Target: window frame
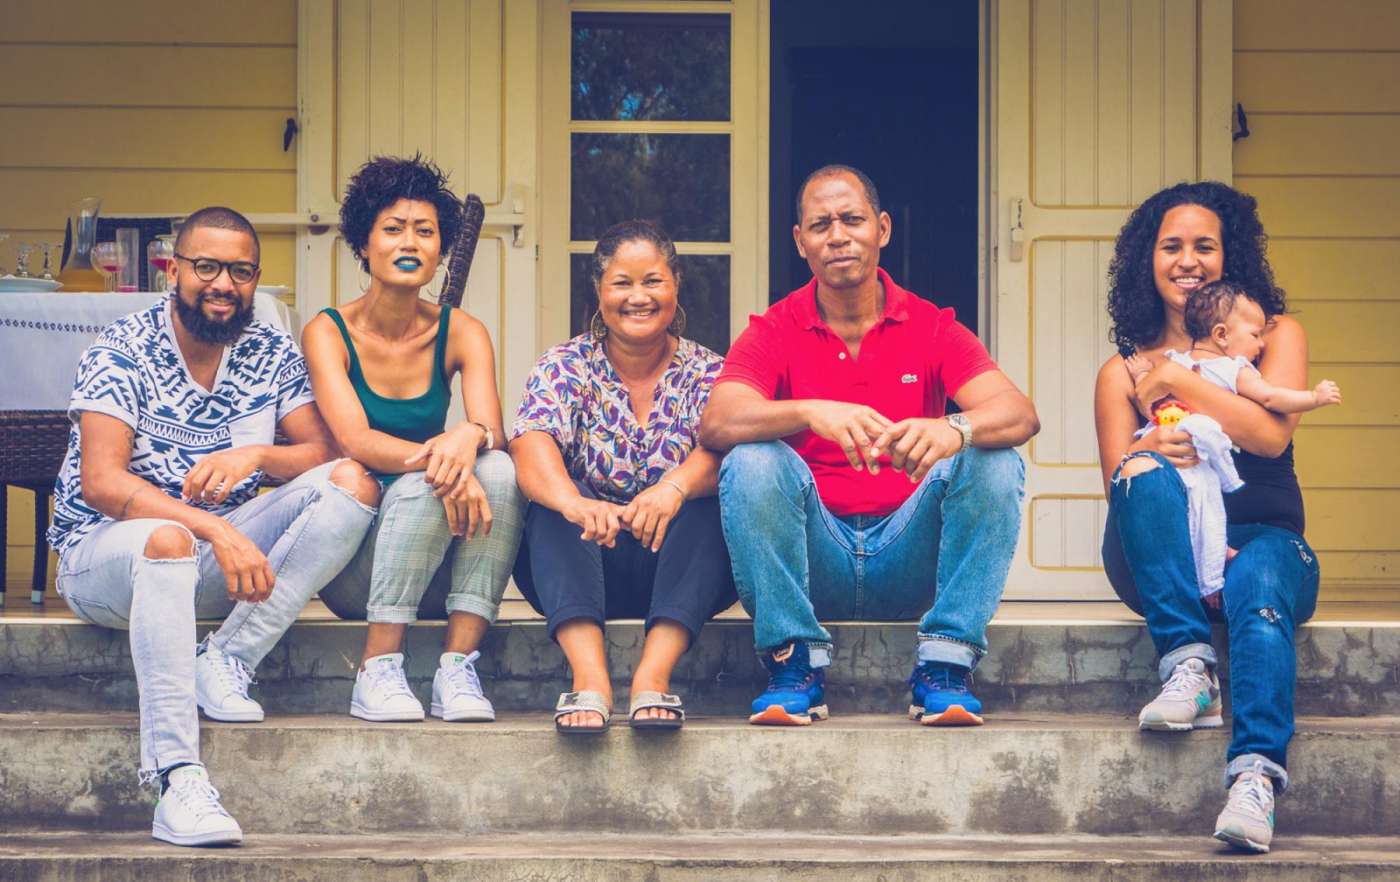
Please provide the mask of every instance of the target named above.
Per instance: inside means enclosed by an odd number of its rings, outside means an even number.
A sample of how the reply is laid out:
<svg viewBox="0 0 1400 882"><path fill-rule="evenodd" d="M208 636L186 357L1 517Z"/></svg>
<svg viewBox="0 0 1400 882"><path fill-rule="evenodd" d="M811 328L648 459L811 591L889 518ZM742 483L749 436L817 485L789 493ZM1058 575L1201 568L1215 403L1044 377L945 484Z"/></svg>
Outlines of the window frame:
<svg viewBox="0 0 1400 882"><path fill-rule="evenodd" d="M677 241L677 252L683 255L722 255L730 257L730 342L747 326L749 314L767 309L768 169L768 5L766 0L543 0L541 47L540 289L539 338L541 351L570 337L570 259L573 254L592 252L596 241L570 238L571 144L573 134L727 134L730 139L730 239L723 242ZM726 121L572 120L572 17L574 13L727 14L731 21L730 119Z"/></svg>

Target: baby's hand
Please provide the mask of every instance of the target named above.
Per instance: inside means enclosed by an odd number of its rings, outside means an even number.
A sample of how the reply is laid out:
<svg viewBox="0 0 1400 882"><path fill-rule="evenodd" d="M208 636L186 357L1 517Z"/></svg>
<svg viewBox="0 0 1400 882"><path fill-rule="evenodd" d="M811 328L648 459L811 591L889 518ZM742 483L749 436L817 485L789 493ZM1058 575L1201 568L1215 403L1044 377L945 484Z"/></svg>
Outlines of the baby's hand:
<svg viewBox="0 0 1400 882"><path fill-rule="evenodd" d="M1318 407L1341 403L1341 395L1338 385L1330 380L1322 380L1313 391L1314 399Z"/></svg>
<svg viewBox="0 0 1400 882"><path fill-rule="evenodd" d="M1152 366L1149 360L1137 354L1133 354L1124 358L1125 365L1135 385L1141 382L1146 375L1150 372Z"/></svg>

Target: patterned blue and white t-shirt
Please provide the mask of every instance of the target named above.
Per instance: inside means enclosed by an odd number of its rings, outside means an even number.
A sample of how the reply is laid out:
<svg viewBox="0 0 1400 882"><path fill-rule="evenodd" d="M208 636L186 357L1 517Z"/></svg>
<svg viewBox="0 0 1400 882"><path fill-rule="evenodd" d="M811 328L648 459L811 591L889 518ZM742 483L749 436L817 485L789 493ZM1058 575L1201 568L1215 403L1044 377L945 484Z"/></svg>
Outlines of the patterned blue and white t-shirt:
<svg viewBox="0 0 1400 882"><path fill-rule="evenodd" d="M56 484L54 520L48 532L49 543L61 555L108 518L86 505L81 495L79 418L82 412L102 413L121 420L134 430L129 471L178 500L187 472L205 455L234 447L273 443L276 426L288 414L314 400L303 358L289 334L267 323L254 320L236 342L226 348L211 391L195 383L175 342L168 299L111 323L85 352L79 364L69 410L72 425L66 456ZM254 497L264 474L257 470L234 489L222 504L190 503L223 516Z"/></svg>

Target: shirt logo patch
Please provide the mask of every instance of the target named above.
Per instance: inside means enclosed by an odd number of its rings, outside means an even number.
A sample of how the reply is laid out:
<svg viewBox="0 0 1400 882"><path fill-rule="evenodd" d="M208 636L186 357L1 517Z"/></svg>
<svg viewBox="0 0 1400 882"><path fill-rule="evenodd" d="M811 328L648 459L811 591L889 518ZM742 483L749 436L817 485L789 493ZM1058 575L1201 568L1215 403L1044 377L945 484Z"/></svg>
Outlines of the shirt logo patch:
<svg viewBox="0 0 1400 882"><path fill-rule="evenodd" d="M902 384L911 384L916 383L918 379L916 374L910 373L902 374L901 381Z"/></svg>

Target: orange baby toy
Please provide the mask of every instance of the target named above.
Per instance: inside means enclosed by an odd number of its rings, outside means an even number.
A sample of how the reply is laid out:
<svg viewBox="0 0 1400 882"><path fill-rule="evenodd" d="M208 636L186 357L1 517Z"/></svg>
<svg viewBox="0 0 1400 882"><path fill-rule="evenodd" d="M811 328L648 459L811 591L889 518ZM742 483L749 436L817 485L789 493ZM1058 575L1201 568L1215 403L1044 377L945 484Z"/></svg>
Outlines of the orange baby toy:
<svg viewBox="0 0 1400 882"><path fill-rule="evenodd" d="M1174 428L1187 416L1193 413L1185 404L1178 400L1171 398L1163 398L1154 405L1152 411L1154 424L1163 428Z"/></svg>

